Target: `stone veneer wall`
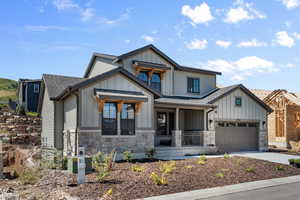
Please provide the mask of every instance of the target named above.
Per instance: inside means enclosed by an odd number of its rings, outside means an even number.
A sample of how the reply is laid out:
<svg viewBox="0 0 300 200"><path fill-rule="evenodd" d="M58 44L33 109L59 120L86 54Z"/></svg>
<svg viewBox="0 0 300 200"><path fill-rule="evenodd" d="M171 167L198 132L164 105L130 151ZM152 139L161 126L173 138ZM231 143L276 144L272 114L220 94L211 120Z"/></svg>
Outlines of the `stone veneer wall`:
<svg viewBox="0 0 300 200"><path fill-rule="evenodd" d="M268 149L268 136L267 132L268 134L267 130L260 130L259 133L259 151L267 151Z"/></svg>
<svg viewBox="0 0 300 200"><path fill-rule="evenodd" d="M149 149L154 148L154 138L155 130L136 130L136 136L102 136L100 131L96 131L80 130L78 133L78 146L85 147L85 151L86 155L91 155L95 154L100 151L106 153L110 153L114 148L117 152L121 153L125 151L130 151L133 153L143 153ZM73 145L75 145L74 135L72 140ZM66 143L66 140L63 141Z"/></svg>

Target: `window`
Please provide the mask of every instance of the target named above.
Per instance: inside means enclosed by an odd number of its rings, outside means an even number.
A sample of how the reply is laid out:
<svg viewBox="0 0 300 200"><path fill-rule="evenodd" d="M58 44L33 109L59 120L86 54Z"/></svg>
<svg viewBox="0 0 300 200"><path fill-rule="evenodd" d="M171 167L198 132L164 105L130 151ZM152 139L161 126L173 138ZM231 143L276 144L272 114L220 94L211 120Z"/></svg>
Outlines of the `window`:
<svg viewBox="0 0 300 200"><path fill-rule="evenodd" d="M102 135L117 135L117 113L116 104L114 103L105 103L102 115Z"/></svg>
<svg viewBox="0 0 300 200"><path fill-rule="evenodd" d="M235 106L241 107L242 105L242 98L240 97L235 97Z"/></svg>
<svg viewBox="0 0 300 200"><path fill-rule="evenodd" d="M151 79L151 87L158 91L161 91L161 78L159 73L153 73Z"/></svg>
<svg viewBox="0 0 300 200"><path fill-rule="evenodd" d="M144 71L142 71L138 74L138 78L142 81L148 85L148 81L149 77L148 76L148 72Z"/></svg>
<svg viewBox="0 0 300 200"><path fill-rule="evenodd" d="M34 84L34 93L39 93L39 84Z"/></svg>
<svg viewBox="0 0 300 200"><path fill-rule="evenodd" d="M135 113L134 104L123 104L122 110L121 113L121 135L135 135Z"/></svg>
<svg viewBox="0 0 300 200"><path fill-rule="evenodd" d="M196 78L188 78L187 81L187 91L190 93L200 93L200 79Z"/></svg>

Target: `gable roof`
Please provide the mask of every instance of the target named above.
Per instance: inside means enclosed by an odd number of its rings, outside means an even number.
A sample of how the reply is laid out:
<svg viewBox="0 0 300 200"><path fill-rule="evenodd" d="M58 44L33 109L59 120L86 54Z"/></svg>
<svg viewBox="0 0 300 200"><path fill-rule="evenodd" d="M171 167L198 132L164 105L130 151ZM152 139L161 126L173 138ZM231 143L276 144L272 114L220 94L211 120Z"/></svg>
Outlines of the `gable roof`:
<svg viewBox="0 0 300 200"><path fill-rule="evenodd" d="M44 73L43 78L45 86L47 89L50 99L54 99L65 90L70 86L81 82L87 79L84 78L74 77L57 75L45 74Z"/></svg>
<svg viewBox="0 0 300 200"><path fill-rule="evenodd" d="M145 46L131 51L118 56L115 56L107 54L94 53L91 58L87 68L85 72L84 77L87 78L92 68L94 62L97 57L99 57L107 60L111 62L112 64L120 62L124 59L136 54L150 49L156 53L161 57L168 62L173 65L176 70L183 71L198 73L203 73L213 75L220 75L223 73L214 71L201 69L197 68L188 67L180 65L164 53L157 48L152 44L150 44Z"/></svg>
<svg viewBox="0 0 300 200"><path fill-rule="evenodd" d="M159 97L162 96L161 93L153 89L140 80L132 74L126 70L122 67L119 67L114 69L96 76L92 78L86 79L77 83L70 85L66 88L59 94L54 98L51 100L60 100L64 98L73 92L81 88L100 80L103 79L110 77L118 73L119 73L123 75L139 85L143 88L149 91L153 94Z"/></svg>
<svg viewBox="0 0 300 200"><path fill-rule="evenodd" d="M300 99L298 95L296 94L298 93L293 93L286 91L288 90L279 89L277 90L275 90L269 94L269 95L265 97L264 101L267 103L271 102L274 98L281 94L283 96L287 99L294 104L299 105L300 105Z"/></svg>
<svg viewBox="0 0 300 200"><path fill-rule="evenodd" d="M241 89L243 91L269 112L273 112L273 110L263 101L254 94L251 91L241 84L237 84L239 85L234 85L222 88L220 88L213 93L204 98L204 99L207 103L211 104L215 102L225 96L229 94L237 89Z"/></svg>

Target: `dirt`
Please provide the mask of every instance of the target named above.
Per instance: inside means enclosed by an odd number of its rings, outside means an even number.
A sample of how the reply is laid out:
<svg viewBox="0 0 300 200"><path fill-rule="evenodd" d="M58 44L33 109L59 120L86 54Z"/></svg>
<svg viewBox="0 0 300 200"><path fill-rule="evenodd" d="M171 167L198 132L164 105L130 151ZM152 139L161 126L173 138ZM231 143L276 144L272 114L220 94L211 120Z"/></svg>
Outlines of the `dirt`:
<svg viewBox="0 0 300 200"><path fill-rule="evenodd" d="M232 157L228 159L220 158L209 158L204 165L197 164L198 159L192 159L176 161L176 169L172 172L165 175L167 181L167 185L158 185L154 184L150 177L151 172L155 172L159 175L163 174L159 170L160 162L150 162L134 163L137 165L142 166L146 169L142 172L133 172L132 167L133 163L116 163L113 170L103 183L97 182L95 172L86 176L87 183L79 186L73 184L75 177L70 176L57 172L58 174L53 173L47 176L41 181L33 186L29 185L25 186L20 185L16 185L15 181L8 181L0 183L0 188L5 187L11 187L21 194L23 199L27 199L34 193L39 195L39 199L59 199L57 196L53 198L53 194L59 194L63 193L78 197L78 199L98 199L104 195L109 189L112 189L111 199L116 200L127 200L187 191L207 188L227 185L260 180L290 176L296 175L300 175L300 169L285 165L281 165L265 161L247 158L237 157ZM279 166L283 166L283 170L275 169ZM224 177L217 176L216 173L222 173Z"/></svg>

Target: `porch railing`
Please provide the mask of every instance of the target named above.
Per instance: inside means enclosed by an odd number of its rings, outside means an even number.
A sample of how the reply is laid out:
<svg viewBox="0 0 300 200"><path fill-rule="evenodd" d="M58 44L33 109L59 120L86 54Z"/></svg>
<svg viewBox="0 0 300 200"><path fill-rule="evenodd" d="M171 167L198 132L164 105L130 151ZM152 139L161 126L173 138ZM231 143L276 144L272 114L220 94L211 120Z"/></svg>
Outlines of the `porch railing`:
<svg viewBox="0 0 300 200"><path fill-rule="evenodd" d="M203 146L203 131L183 131L182 136L182 146Z"/></svg>

